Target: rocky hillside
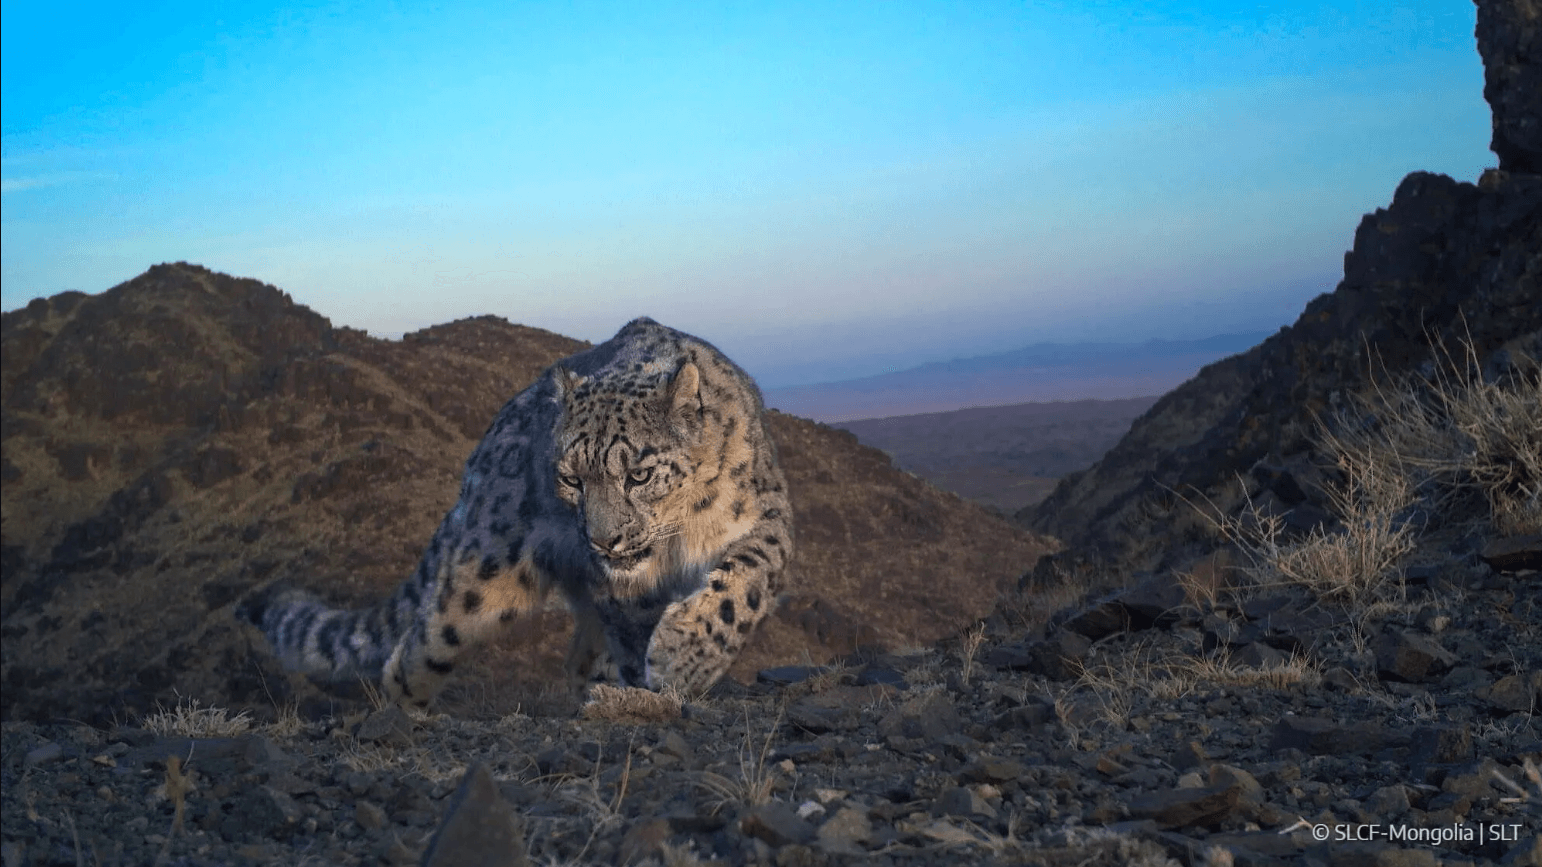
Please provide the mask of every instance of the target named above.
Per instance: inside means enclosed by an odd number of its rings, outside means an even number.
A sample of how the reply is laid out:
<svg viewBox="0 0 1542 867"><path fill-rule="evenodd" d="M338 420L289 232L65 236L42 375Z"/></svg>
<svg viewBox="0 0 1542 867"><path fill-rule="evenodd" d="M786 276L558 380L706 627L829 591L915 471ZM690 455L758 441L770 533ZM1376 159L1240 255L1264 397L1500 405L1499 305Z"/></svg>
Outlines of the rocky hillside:
<svg viewBox="0 0 1542 867"><path fill-rule="evenodd" d="M1485 95L1494 109L1494 149L1500 161L1474 184L1420 171L1405 177L1389 206L1363 218L1346 259L1344 278L1335 290L1312 301L1296 322L1248 352L1216 363L1165 396L1134 424L1129 434L1091 469L1063 480L1048 499L1017 514L1023 523L1106 559L1146 570L1184 563L1207 545L1194 530L1193 508L1178 495L1235 515L1245 494L1273 488L1287 506L1303 501L1289 468L1313 463L1313 436L1359 391L1407 372L1431 373L1470 344L1482 376L1493 382L1527 359L1542 359L1542 126L1542 73L1536 56L1539 25L1534 3L1484 3L1479 6L1477 36L1487 75Z"/></svg>
<svg viewBox="0 0 1542 867"><path fill-rule="evenodd" d="M1291 594L1258 600L1251 623L1179 614L1164 629L1104 636L1088 655L1085 684L1036 672L1031 653L995 620L979 644L846 659L833 668L786 667L683 707L627 694L599 699L580 716L517 712L490 721L441 715L413 721L397 708L306 722L289 716L264 725L217 709L182 707L129 726L7 722L0 729L0 849L6 865L393 865L817 865L1118 867L1531 865L1542 857L1542 787L1530 691L1541 677L1499 672L1494 649L1526 641L1522 619L1542 616L1542 583L1518 594L1474 593L1459 597L1432 587L1424 599L1449 619L1437 657L1417 638L1376 649L1388 690L1341 667L1204 662L1202 644L1217 640L1218 624L1270 631L1273 641L1305 641L1319 660L1336 656L1329 619L1280 616L1303 601Z"/></svg>
<svg viewBox="0 0 1542 867"><path fill-rule="evenodd" d="M160 266L99 296L65 293L3 316L3 716L103 720L174 701L176 693L235 708L315 695L309 686L273 668L254 632L237 623L231 611L248 595L277 582L308 586L343 604L378 599L406 577L456 493L462 463L501 404L551 363L585 344L490 317L457 321L386 342L331 323L272 287L181 263ZM789 475L801 545L788 599L742 660L739 677L776 662L819 661L867 642L906 647L933 641L990 612L1000 591L1047 549L1037 538L893 468L883 453L858 445L851 434L775 413L771 425ZM490 653L450 698L492 713L529 699L529 687L556 673L567 615L552 610Z"/></svg>

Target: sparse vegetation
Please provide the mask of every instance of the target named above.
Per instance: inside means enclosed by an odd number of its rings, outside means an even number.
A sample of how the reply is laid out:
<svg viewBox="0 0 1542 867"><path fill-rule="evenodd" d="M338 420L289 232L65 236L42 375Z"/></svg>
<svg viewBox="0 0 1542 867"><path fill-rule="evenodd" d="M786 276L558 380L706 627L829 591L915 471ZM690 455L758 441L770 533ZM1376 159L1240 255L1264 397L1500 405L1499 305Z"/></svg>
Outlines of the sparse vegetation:
<svg viewBox="0 0 1542 867"><path fill-rule="evenodd" d="M294 736L304 729L306 724L300 717L297 703L293 701L277 706L274 721L262 727L265 733L281 738Z"/></svg>
<svg viewBox="0 0 1542 867"><path fill-rule="evenodd" d="M911 686L917 688L926 688L941 685L946 661L940 653L930 648L913 648L906 651L902 651L898 654L913 661L902 671L902 675Z"/></svg>
<svg viewBox="0 0 1542 867"><path fill-rule="evenodd" d="M1542 533L1542 372L1536 359L1513 356L1511 371L1486 379L1472 343L1464 341L1454 353L1437 340L1434 369L1429 374L1406 373L1386 377L1358 395L1323 438L1329 452L1350 457L1355 464L1379 467L1402 478L1400 482L1435 512L1461 511L1463 497L1475 496L1488 506L1486 518L1500 534Z"/></svg>
<svg viewBox="0 0 1542 867"><path fill-rule="evenodd" d="M825 692L839 685L848 678L850 673L846 664L840 660L836 660L824 666L819 666L817 671L804 682L809 693L816 694Z"/></svg>
<svg viewBox="0 0 1542 867"><path fill-rule="evenodd" d="M231 737L245 733L253 727L249 712L243 711L232 716L228 710L215 707L202 707L199 700L195 698L190 699L179 695L177 705L169 710L160 705L156 712L143 718L142 723L145 728L163 737L170 736L195 738Z"/></svg>
<svg viewBox="0 0 1542 867"><path fill-rule="evenodd" d="M744 716L745 730L738 757L739 771L737 778L710 771L702 771L697 784L720 797L714 809L720 809L732 804L758 806L768 803L774 794L779 777L777 766L767 764L771 743L782 718L780 711L767 732L758 752L754 748L749 716Z"/></svg>
<svg viewBox="0 0 1542 867"><path fill-rule="evenodd" d="M1130 578L1069 558L1002 599L1000 621L980 622L946 642L896 647L880 661L855 656L832 661L798 683L693 699L691 720L682 723L684 696L596 685L580 713L536 693L470 699L487 723L433 715L420 720L411 744L362 741L357 726L386 703L367 683L351 712L322 725L302 723L296 704L275 702L272 724L186 698L142 720L161 737L223 737L258 733L280 741L286 757L260 772L280 779L297 753L325 771L297 770L308 790L292 799L204 776L215 765L184 754L155 772L165 794L133 851L147 864L225 844L213 830L221 815L274 801L275 828L336 852L383 852L394 834L397 861L421 850L430 831L395 814L395 797L440 816L470 762L493 766L502 796L524 814L532 863L726 864L769 841L746 829L790 811L820 835L808 849L894 855L897 863L1015 861L1064 850L1067 862L1167 863L1161 846L1148 839L1098 837L1136 792L1169 791L1178 778L1204 774L1212 755L1262 776L1281 764L1266 734L1286 718L1343 714L1388 728L1451 728L1446 685L1383 686L1377 665L1385 623L1436 638L1472 626L1473 610L1493 611L1506 632L1480 658L1465 650L1464 665L1497 675L1534 670L1535 593L1495 602L1481 584L1453 586L1436 597L1403 587L1405 565L1433 562L1456 584L1466 575L1440 558L1439 531L1524 527L1532 483L1479 462L1464 470L1404 455L1412 434L1393 441L1390 397L1372 423L1365 402L1321 439L1331 464L1321 490L1338 523L1302 533L1262 506L1216 524L1233 545L1173 576L1187 591L1180 627L1097 637L1071 683L980 664L988 641L1031 651L1059 612ZM1243 604L1284 585L1303 587L1336 610L1304 652L1272 664L1244 665L1229 647L1232 626L1258 626ZM1322 756L1300 761L1303 786L1281 774L1262 784L1281 815L1342 814L1350 798L1367 810L1367 797L1339 782ZM106 837L59 787L41 815L24 775L11 815L90 863ZM1467 693L1479 716L1468 727L1475 755L1510 755L1535 732L1535 712L1489 710L1476 686ZM1542 796L1535 766L1488 769L1490 815L1504 820ZM908 689L845 690L870 663L903 670ZM950 726L938 740L894 722L922 705L920 699ZM1017 780L978 777L991 755L1021 765ZM674 809L711 834L658 820L652 837L630 830ZM1239 807L1224 828L1281 829ZM1531 412L1468 382L1497 415ZM268 841L266 854L300 863L328 863ZM836 813L855 823L849 838L824 836ZM346 790L347 808L321 808L319 791ZM1227 864L1229 849L1218 845L1194 863ZM1420 810L1437 794L1409 788L1405 797ZM1176 767L1175 742L1193 749L1182 756L1201 764ZM86 771L108 769L113 757L101 752ZM793 796L811 780L818 804ZM830 717L791 711L802 700ZM1479 436L1504 442L1491 424ZM59 776L41 764L31 777ZM782 728L782 710L799 724Z"/></svg>
<svg viewBox="0 0 1542 867"><path fill-rule="evenodd" d="M1303 537L1292 539L1286 534L1284 517L1251 509L1237 518L1222 519L1221 532L1236 543L1249 561L1251 581L1255 588L1291 584L1307 587L1320 599L1337 602L1352 610L1403 594L1400 568L1404 559L1415 547L1415 526L1405 517L1414 500L1403 478L1365 456L1341 453L1335 456L1343 481L1329 484L1327 494L1343 526L1337 528L1315 527Z"/></svg>
<svg viewBox="0 0 1542 867"><path fill-rule="evenodd" d="M1332 470L1322 491L1340 526L1319 525L1301 536L1289 533L1283 515L1249 505L1240 514L1225 515L1212 508L1197 509L1241 554L1246 579L1239 591L1289 584L1307 587L1319 598L1358 613L1394 609L1405 602L1402 568L1426 530L1453 524L1459 531L1487 525L1500 535L1542 531L1542 380L1535 361L1523 358L1509 375L1490 381L1483 378L1472 346L1464 344L1457 359L1437 345L1443 363L1427 376L1404 375L1385 379L1352 399L1350 407L1322 425L1318 443ZM1219 587L1214 575L1192 571L1180 576L1191 599L1214 605Z"/></svg>
<svg viewBox="0 0 1542 867"><path fill-rule="evenodd" d="M604 773L603 769L602 756L597 756L591 774L580 779L571 779L558 785L557 792L564 800L577 805L583 810L585 816L594 822L596 832L620 823L625 818L622 809L630 783L634 751L629 744L624 762L616 776L613 793L608 798L602 791Z"/></svg>
<svg viewBox="0 0 1542 867"><path fill-rule="evenodd" d="M1257 667L1238 664L1225 651L1203 656L1181 653L1169 653L1153 659L1146 648L1137 646L1121 649L1109 663L1085 667L1080 676L1061 699L1069 702L1072 693L1085 692L1094 700L1105 722L1121 728L1142 703L1141 696L1153 701L1168 703L1207 689L1272 689L1313 688L1321 681L1321 674L1307 657L1295 653L1282 663ZM1071 712L1069 703L1060 713L1063 724Z"/></svg>
<svg viewBox="0 0 1542 867"><path fill-rule="evenodd" d="M165 840L155 860L156 865L164 863L171 844L177 834L183 831L187 796L198 788L191 774L184 772L181 757L169 755L166 759L165 773L163 783L157 790L159 794L173 803L173 818L165 836ZM79 847L77 838L76 849L78 853Z"/></svg>
<svg viewBox="0 0 1542 867"><path fill-rule="evenodd" d="M962 667L961 681L967 686L973 676L975 667L975 659L984 641L986 629L985 624L981 622L963 634L960 644L960 660Z"/></svg>
<svg viewBox="0 0 1542 867"><path fill-rule="evenodd" d="M384 695L379 685L369 678L359 677L358 682L366 699L373 711L378 712L384 709L387 703Z"/></svg>

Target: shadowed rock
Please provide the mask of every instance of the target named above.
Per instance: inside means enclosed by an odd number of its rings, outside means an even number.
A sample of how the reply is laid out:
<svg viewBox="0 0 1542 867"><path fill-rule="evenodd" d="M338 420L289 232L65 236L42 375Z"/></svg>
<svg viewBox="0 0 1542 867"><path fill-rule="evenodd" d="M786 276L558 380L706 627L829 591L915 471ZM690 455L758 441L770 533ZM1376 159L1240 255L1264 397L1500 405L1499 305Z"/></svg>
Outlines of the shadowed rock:
<svg viewBox="0 0 1542 867"><path fill-rule="evenodd" d="M1509 675L1501 678L1481 691L1478 697L1484 700L1495 710L1508 713L1529 713L1542 706L1542 673L1531 672L1526 674Z"/></svg>
<svg viewBox="0 0 1542 867"><path fill-rule="evenodd" d="M740 819L740 827L744 834L757 838L775 848L795 843L807 843L815 837L815 829L811 824L796 814L791 807L780 801L773 801L749 809Z"/></svg>
<svg viewBox="0 0 1542 867"><path fill-rule="evenodd" d="M410 746L412 742L412 724L410 719L402 709L393 704L369 715L361 722L355 735L361 742L374 743L395 747L403 747Z"/></svg>
<svg viewBox="0 0 1542 867"><path fill-rule="evenodd" d="M1147 793L1133 798L1128 804L1130 816L1140 819L1151 819L1164 828L1217 825L1237 809L1242 793L1241 787L1234 784L1199 788L1165 790Z"/></svg>
<svg viewBox="0 0 1542 867"><path fill-rule="evenodd" d="M1387 629L1375 645L1375 655L1379 674L1384 678L1406 682L1420 682L1448 670L1456 661L1456 656L1443 648L1432 638L1398 630Z"/></svg>
<svg viewBox="0 0 1542 867"><path fill-rule="evenodd" d="M1467 760L1473 753L1472 732L1465 725L1423 726L1415 730L1412 737L1412 763L1416 765L1434 764L1448 764Z"/></svg>
<svg viewBox="0 0 1542 867"><path fill-rule="evenodd" d="M524 867L529 863L525 852L523 825L513 807L503 799L486 765L479 762L468 768L457 791L452 795L445 815L423 856L422 867Z"/></svg>
<svg viewBox="0 0 1542 867"><path fill-rule="evenodd" d="M1542 534L1530 534L1491 540L1482 548L1480 557L1494 569L1501 572L1513 572L1525 569L1537 570L1542 568Z"/></svg>
<svg viewBox="0 0 1542 867"><path fill-rule="evenodd" d="M1373 753L1391 746L1407 743L1407 736L1392 733L1374 724L1342 725L1332 720L1314 717L1285 716L1276 724L1270 746L1275 751L1292 748L1314 755L1326 755L1346 753Z"/></svg>

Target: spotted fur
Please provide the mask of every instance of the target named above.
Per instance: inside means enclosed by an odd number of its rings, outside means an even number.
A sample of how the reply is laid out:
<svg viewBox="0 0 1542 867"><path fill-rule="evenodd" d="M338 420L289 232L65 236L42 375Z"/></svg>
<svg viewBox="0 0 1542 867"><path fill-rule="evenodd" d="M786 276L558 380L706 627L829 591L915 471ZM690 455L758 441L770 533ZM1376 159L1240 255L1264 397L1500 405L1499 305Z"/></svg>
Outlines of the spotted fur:
<svg viewBox="0 0 1542 867"><path fill-rule="evenodd" d="M713 346L643 317L603 344L561 361L504 406L466 464L459 500L442 521L415 572L390 598L367 610L337 610L302 594L277 597L253 613L278 655L290 668L319 674L379 676L390 699L426 707L460 657L558 591L576 617L568 673L579 684L610 670L623 684L700 693L720 678L775 603L792 549L791 513L784 480L762 418L762 400L752 380Z"/></svg>

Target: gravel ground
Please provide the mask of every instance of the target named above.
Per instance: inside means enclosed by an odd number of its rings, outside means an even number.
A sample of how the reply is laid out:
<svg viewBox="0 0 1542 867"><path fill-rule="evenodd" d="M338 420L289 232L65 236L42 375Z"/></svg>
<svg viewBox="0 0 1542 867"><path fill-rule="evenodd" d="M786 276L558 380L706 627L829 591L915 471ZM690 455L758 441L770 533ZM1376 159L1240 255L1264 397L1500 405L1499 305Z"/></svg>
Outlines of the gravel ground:
<svg viewBox="0 0 1542 867"><path fill-rule="evenodd" d="M266 710L244 718L192 706L107 732L71 722L5 724L3 731L3 865L436 864L1093 864L1542 864L1542 739L1536 714L1542 689L1542 574L1501 574L1480 566L1419 573L1405 603L1357 620L1296 592L1169 611L1143 627L1139 615L1153 590L1139 586L1030 634L1001 613L959 639L903 653L859 654L834 667L772 669L751 686L729 683L683 705L645 693L607 691L579 713L556 705L495 720L408 716L391 707L310 720Z"/></svg>

